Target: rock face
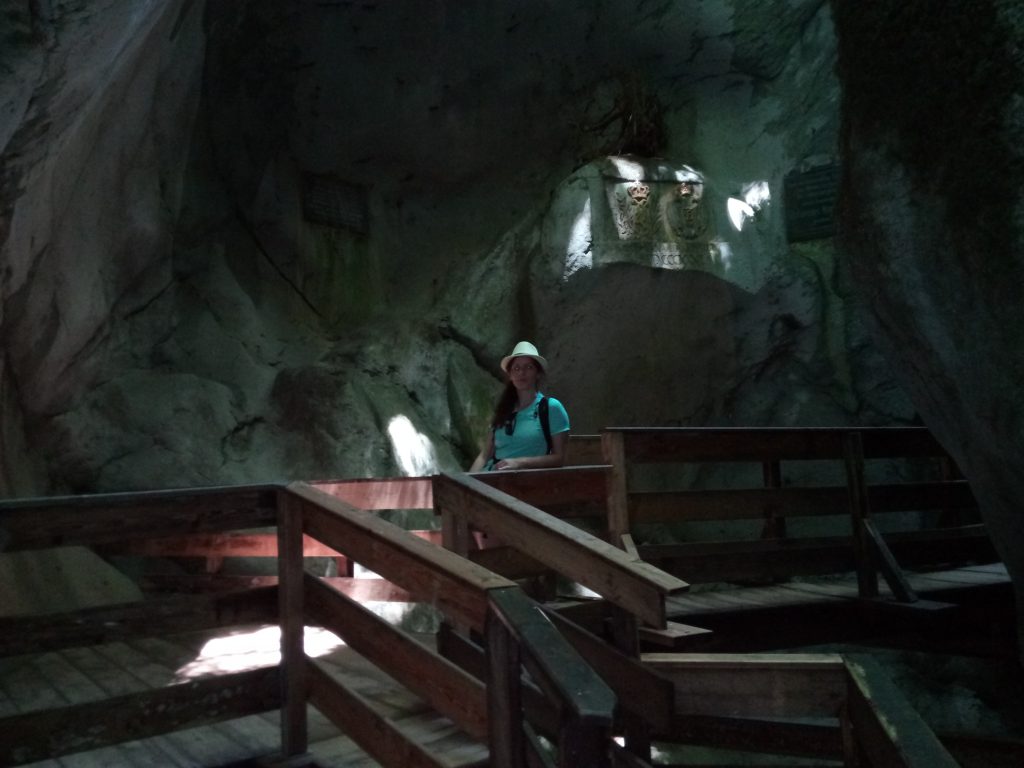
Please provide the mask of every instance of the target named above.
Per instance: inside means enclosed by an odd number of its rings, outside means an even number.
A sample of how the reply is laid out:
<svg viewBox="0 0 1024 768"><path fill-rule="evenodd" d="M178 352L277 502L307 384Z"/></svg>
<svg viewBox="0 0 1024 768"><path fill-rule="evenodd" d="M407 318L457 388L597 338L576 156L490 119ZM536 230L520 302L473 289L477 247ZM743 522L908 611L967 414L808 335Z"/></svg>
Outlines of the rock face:
<svg viewBox="0 0 1024 768"><path fill-rule="evenodd" d="M1024 58L1019 43L1024 33L1024 14L1019 3L988 0L933 15L916 14L908 4L834 2L840 48L839 70L843 91L845 177L841 209L842 242L852 281L864 301L882 347L901 362L895 369L923 419L958 462L975 489L994 541L1018 585L1024 580L1024 519L1019 512L1024 486L1019 468L1024 464L1024 408L1020 395L1024 372L1024 330L1019 317L1024 300L1024 210L1019 188L1024 178ZM1024 616L1024 598L1018 588L1019 612Z"/></svg>
<svg viewBox="0 0 1024 768"><path fill-rule="evenodd" d="M567 402L576 433L611 424L702 425L900 424L923 417L968 473L1015 578L1024 580L1024 530L1016 512L1024 423L1016 392L1022 377L1021 285L1022 65L1019 3L991 0L921 18L906 4L808 0L648 3L643 0L446 2L398 3L282 3L277 0L105 0L76 4L10 0L0 48L0 491L4 496L429 472L467 465L498 387L497 362L520 337L534 339L553 363L548 389ZM827 230L808 239L787 231L785 181L793 171L827 167L838 159L840 120L833 14L838 22L843 109L843 249L838 253Z"/></svg>
<svg viewBox="0 0 1024 768"><path fill-rule="evenodd" d="M780 195L785 174L835 157L838 120L831 17L823 0L647 7L644 2L420 4L413 16L394 3L100 2L74 9L26 2L14 4L3 96L0 204L4 354L0 376L4 446L0 486L8 494L109 490L430 471L466 465L499 385L496 364L518 338L536 338L556 365L550 385L570 404L576 431L593 431L608 423L709 424L899 423L914 416L865 337L838 279L831 241L787 243ZM624 177L595 198L587 188L625 153L633 153L661 185L660 168L693 167L706 182L707 232L680 207L662 208L676 251L634 243L630 259L580 223L581 205L597 216L623 210L635 179ZM728 198L754 200L758 214L738 233L724 206Z"/></svg>
<svg viewBox="0 0 1024 768"><path fill-rule="evenodd" d="M184 161L198 101L204 39L200 9L188 2L92 3L39 15L51 3L7 3L10 25L2 47L6 66L0 132L3 174L0 178L0 294L3 298L0 326L4 343L0 392L5 420L0 476L9 492L39 492L51 485L45 460L25 460L26 453L38 457L51 419L65 412L108 371L113 338L124 331L120 323L140 311L172 282L171 255L173 226L182 191Z"/></svg>

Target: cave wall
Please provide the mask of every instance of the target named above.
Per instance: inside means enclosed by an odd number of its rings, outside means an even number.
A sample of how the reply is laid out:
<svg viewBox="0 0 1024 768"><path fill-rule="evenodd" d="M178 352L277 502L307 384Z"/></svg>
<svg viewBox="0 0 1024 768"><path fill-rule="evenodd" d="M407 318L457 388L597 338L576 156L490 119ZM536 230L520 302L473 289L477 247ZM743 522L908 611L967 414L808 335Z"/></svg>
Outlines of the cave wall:
<svg viewBox="0 0 1024 768"><path fill-rule="evenodd" d="M198 105L204 46L201 3L173 2L99 2L60 7L26 2L6 4L3 104L0 192L0 331L4 352L0 366L0 395L4 416L4 450L0 460L0 483L8 493L44 492L50 485L48 464L61 460L42 456L51 421L74 408L81 393L106 372L126 346L116 340L125 330L124 320L141 311L171 283L171 235L182 192L182 174L192 120Z"/></svg>
<svg viewBox="0 0 1024 768"><path fill-rule="evenodd" d="M915 413L874 347L840 277L833 241L787 242L781 193L785 173L836 157L839 120L831 10L822 0L767 4L743 0L648 7L645 3L419 3L415 15L399 3L133 2L109 0L33 14L34 4L16 2L19 36L4 87L2 216L3 228L3 491L12 494L112 490L422 472L465 466L497 389L497 362L520 337L534 338L555 365L548 385L570 405L575 431L592 431L612 422L668 425L906 423ZM763 181L774 194L744 234L727 233L741 261L734 271L666 270L609 262L565 276L582 180L596 159L629 151L700 169L721 201ZM341 226L309 216L310 184L324 180L351 197L355 220Z"/></svg>
<svg viewBox="0 0 1024 768"><path fill-rule="evenodd" d="M1024 303L1024 207L1020 190L1024 175L1024 55L1019 42L1024 34L1024 12L1020 3L992 0L943 8L941 13L922 13L917 5L892 2L865 4L835 0L834 7L839 44L839 74L843 87L843 153L846 170L840 207L842 246L851 281L881 346L922 417L970 479L997 548L1018 585L1024 575L1024 524L1019 501L1024 491L1019 468L1024 460L1024 407L1019 396L1024 375L1024 329L1019 316Z"/></svg>

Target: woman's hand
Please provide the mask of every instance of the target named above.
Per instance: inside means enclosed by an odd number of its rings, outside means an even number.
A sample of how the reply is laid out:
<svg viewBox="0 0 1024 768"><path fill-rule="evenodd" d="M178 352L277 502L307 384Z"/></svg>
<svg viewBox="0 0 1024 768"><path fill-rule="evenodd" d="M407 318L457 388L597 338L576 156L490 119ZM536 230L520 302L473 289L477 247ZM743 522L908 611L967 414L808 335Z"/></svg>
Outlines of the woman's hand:
<svg viewBox="0 0 1024 768"><path fill-rule="evenodd" d="M521 469L525 468L523 459L513 458L503 459L495 463L493 469L498 470L508 470Z"/></svg>

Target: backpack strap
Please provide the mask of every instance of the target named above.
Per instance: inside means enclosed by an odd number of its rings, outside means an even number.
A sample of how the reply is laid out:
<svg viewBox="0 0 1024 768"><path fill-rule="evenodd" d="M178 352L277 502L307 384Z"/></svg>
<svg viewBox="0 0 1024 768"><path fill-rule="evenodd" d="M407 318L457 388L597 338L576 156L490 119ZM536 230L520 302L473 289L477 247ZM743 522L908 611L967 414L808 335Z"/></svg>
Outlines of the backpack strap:
<svg viewBox="0 0 1024 768"><path fill-rule="evenodd" d="M549 397L543 396L538 406L538 414L545 439L547 448L547 454L551 454L553 449L552 439L550 430L549 413Z"/></svg>

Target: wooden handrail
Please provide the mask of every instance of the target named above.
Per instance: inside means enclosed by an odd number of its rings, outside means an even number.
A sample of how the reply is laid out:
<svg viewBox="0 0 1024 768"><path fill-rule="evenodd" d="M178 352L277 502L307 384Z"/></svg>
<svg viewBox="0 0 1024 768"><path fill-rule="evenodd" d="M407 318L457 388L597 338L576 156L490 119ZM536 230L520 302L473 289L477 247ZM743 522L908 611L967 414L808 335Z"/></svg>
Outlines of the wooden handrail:
<svg viewBox="0 0 1024 768"><path fill-rule="evenodd" d="M862 435L865 458L948 456L946 452L927 429L922 427L875 427L845 428L839 427L696 428L607 427L601 433L621 434L631 461L654 462L757 462L782 460L843 459L843 435L853 430Z"/></svg>
<svg viewBox="0 0 1024 768"><path fill-rule="evenodd" d="M522 501L537 507L542 507L571 504L596 503L603 505L606 497L606 475L610 468L607 464L555 468L474 473L467 475L486 485L511 495Z"/></svg>
<svg viewBox="0 0 1024 768"><path fill-rule="evenodd" d="M859 594L871 600L878 597L878 568L882 571L898 601L909 604L916 601L890 546L891 535L882 535L869 518L875 513L961 509L974 504L969 487L948 469L949 457L927 429L900 427L849 428L653 428L613 427L601 431L605 459L613 464L608 485L608 528L615 541L632 531L633 524L762 519L761 538L779 542L727 572L717 579L708 569L713 560L683 561L687 547L638 548L643 556L675 557L683 569L672 569L690 580L729 580L828 572L834 565L843 570L850 564L833 540L817 549L807 539L791 545L785 534L788 517L842 515L850 519L853 566L858 575ZM743 461L763 464L764 488L662 491L639 492L627 486L627 465L634 463L710 463ZM870 486L865 477L865 461L870 458L937 457L942 461L943 481ZM780 461L832 460L844 467L847 484L804 488L782 487ZM787 574L785 564L775 556L790 546L804 549L808 555ZM761 544L749 541L739 549L749 550ZM721 553L727 551L723 541L713 545ZM961 531L953 531L952 539L961 539Z"/></svg>
<svg viewBox="0 0 1024 768"><path fill-rule="evenodd" d="M46 548L69 545L94 545L136 538L180 535L182 531L208 533L276 525L276 495L278 486L253 486L91 495L59 498L0 501L0 529L3 533L3 551Z"/></svg>
<svg viewBox="0 0 1024 768"><path fill-rule="evenodd" d="M407 590L416 600L436 607L444 613L482 631L488 610L486 592L491 589L514 586L514 582L499 576L443 548L409 535L402 529L368 512L358 509L305 483L291 483L285 492L300 505L303 532L332 548L346 553L349 557Z"/></svg>
<svg viewBox="0 0 1024 768"><path fill-rule="evenodd" d="M278 693L279 671L276 665L175 684L164 688L106 698L99 707L93 702L0 717L0 766L13 766L170 732L220 720L233 719L277 709L281 703ZM37 734L37 738L25 739L26 734Z"/></svg>
<svg viewBox="0 0 1024 768"><path fill-rule="evenodd" d="M464 730L477 739L486 740L487 729L485 688L477 679L406 635L400 630L307 572L304 577L304 612L307 618L335 633L352 649L400 681L435 709L451 719Z"/></svg>
<svg viewBox="0 0 1024 768"><path fill-rule="evenodd" d="M665 597L687 589L686 583L649 565L635 560L622 550L509 495L492 488L470 476L441 474L435 478L434 497L439 509L465 520L472 526L498 538L548 567L565 575L633 613L652 626L663 628L665 624Z"/></svg>
<svg viewBox="0 0 1024 768"><path fill-rule="evenodd" d="M869 765L899 766L905 768L956 768L957 763L875 660L864 655L846 656L847 688L847 705L843 720L844 730L853 731L846 750L858 753L847 755L848 764L862 764L861 756L866 757Z"/></svg>
<svg viewBox="0 0 1024 768"><path fill-rule="evenodd" d="M385 727L359 697L333 680L305 656L298 639L307 614L340 633L351 645L477 736L485 730L477 685L460 670L421 648L309 574L302 575L303 589L297 589L302 558L302 532L342 552L407 589L425 601L430 599L447 614L482 631L489 653L486 727L494 765L520 765L536 740L531 729L523 727L520 688L523 665L563 714L558 734L561 765L607 765L615 696L553 627L548 618L513 584L450 552L412 537L404 531L311 486L295 483L281 493L279 564L281 574L282 662L286 682L282 699L282 743L286 755L301 754L306 748L304 691L308 685L310 699L342 727L353 727L352 738L389 765L412 759L416 764L429 765L433 760L419 748L381 750L369 734ZM483 595L486 610L481 620L478 599Z"/></svg>
<svg viewBox="0 0 1024 768"><path fill-rule="evenodd" d="M491 591L492 620L487 628L489 715L492 731L492 764L514 766L524 762L525 751L536 743L530 730L524 730L521 687L521 665L529 671L532 679L555 704L560 714L561 723L558 732L558 766L599 766L608 765L611 730L617 698L601 678L586 664L538 606L517 588Z"/></svg>
<svg viewBox="0 0 1024 768"><path fill-rule="evenodd" d="M675 723L665 740L691 744L844 760L844 765L882 765L903 768L954 768L956 762L875 661L869 657L828 654L657 654L645 654L641 661L674 683L677 707Z"/></svg>

